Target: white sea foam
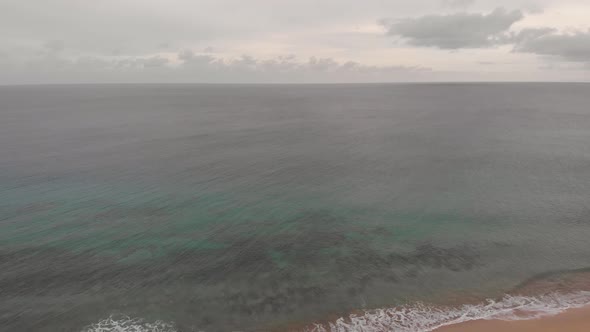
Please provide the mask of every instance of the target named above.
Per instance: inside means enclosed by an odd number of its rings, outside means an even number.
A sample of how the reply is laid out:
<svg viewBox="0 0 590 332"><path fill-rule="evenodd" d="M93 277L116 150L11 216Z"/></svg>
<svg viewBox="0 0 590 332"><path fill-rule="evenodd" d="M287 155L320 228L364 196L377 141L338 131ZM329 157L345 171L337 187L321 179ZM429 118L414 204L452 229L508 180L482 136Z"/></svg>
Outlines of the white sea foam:
<svg viewBox="0 0 590 332"><path fill-rule="evenodd" d="M83 329L82 332L176 332L176 330L172 324L160 321L152 322L146 322L145 320L137 318L131 318L126 316L118 317L111 316L111 317L102 320Z"/></svg>
<svg viewBox="0 0 590 332"><path fill-rule="evenodd" d="M562 294L555 293L533 297L523 296L506 296L499 301L489 300L484 303L473 305L465 305L458 307L437 307L420 304L416 305L366 311L362 314L353 314L346 318L341 318L329 324L318 324L307 330L309 332L407 332L428 332L444 326L470 321L484 319L515 320L531 319L558 314L568 309L590 305L590 292L582 291L576 293Z"/></svg>
<svg viewBox="0 0 590 332"><path fill-rule="evenodd" d="M362 314L354 314L327 324L316 324L305 332L429 332L441 327L469 321L484 319L515 320L525 320L558 314L568 309L590 305L590 292L586 291L565 294L555 293L537 296L506 296L500 300L489 300L485 303L465 305L458 307L440 307L420 304L366 311ZM140 319L124 317L109 317L85 328L80 332L177 332L173 324L160 321L150 322Z"/></svg>

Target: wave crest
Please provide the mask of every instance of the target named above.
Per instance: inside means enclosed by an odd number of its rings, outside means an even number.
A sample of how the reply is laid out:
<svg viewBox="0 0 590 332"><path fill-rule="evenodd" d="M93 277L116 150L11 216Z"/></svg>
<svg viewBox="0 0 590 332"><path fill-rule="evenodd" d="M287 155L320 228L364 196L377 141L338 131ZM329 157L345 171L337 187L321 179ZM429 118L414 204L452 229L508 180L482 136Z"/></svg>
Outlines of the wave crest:
<svg viewBox="0 0 590 332"><path fill-rule="evenodd" d="M104 319L85 328L80 332L177 332L177 331L172 324L161 321L149 322L139 318L131 318L127 316L118 317L112 316L111 317Z"/></svg>

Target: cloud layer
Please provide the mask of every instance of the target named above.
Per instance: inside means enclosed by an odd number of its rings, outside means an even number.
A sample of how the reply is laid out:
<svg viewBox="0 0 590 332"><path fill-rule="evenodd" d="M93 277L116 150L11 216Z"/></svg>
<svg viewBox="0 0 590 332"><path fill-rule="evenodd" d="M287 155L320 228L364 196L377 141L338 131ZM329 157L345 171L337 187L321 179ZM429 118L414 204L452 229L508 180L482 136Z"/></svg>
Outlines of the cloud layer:
<svg viewBox="0 0 590 332"><path fill-rule="evenodd" d="M42 1L30 0L2 0L0 4L0 84L37 83L112 82L353 82L469 80L589 80L590 3L578 0L364 0L362 4L355 0L249 0L105 0L97 1L61 0ZM573 69L580 71L575 77Z"/></svg>
<svg viewBox="0 0 590 332"><path fill-rule="evenodd" d="M175 82L218 83L260 83L347 82L371 82L412 81L432 71L427 67L382 66L365 65L354 61L340 62L330 58L313 57L303 61L292 55L262 59L246 55L233 58L216 57L206 53L195 53L190 50L184 50L175 55L173 60L161 56L131 57L95 57L89 56L74 58L67 58L54 51L45 53L18 65L3 63L0 58L0 70L7 74L3 77L17 83L20 78L23 82L32 81L40 83L57 83L126 82Z"/></svg>

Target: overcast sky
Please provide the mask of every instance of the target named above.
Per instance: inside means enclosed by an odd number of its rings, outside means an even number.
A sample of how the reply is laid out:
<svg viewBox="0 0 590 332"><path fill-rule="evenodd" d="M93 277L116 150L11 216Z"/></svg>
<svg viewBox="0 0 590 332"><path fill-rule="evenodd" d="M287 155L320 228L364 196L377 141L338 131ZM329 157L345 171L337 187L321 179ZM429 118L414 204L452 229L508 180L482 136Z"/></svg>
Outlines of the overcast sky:
<svg viewBox="0 0 590 332"><path fill-rule="evenodd" d="M254 82L295 82L506 81L590 81L590 0L177 0L0 0L0 84L46 83L141 82Z"/></svg>

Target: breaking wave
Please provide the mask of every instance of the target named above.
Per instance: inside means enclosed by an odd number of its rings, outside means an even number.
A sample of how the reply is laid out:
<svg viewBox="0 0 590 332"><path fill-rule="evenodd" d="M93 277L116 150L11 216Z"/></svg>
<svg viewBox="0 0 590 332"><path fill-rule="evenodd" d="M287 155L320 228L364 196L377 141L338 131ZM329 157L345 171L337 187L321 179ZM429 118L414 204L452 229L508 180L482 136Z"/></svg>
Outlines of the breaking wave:
<svg viewBox="0 0 590 332"><path fill-rule="evenodd" d="M394 308L371 310L341 318L333 322L324 324L315 324L305 331L310 332L351 332L355 331L370 332L429 332L441 327L480 319L519 320L531 319L558 314L568 309L581 307L590 304L590 292L586 291L564 294L554 293L537 296L516 296L508 295L500 300L489 300L483 303L471 305L465 305L458 307L438 307L421 304Z"/></svg>
<svg viewBox="0 0 590 332"><path fill-rule="evenodd" d="M558 314L569 309L590 305L590 291L581 291L573 293L553 293L536 296L507 295L499 300L490 300L477 304L468 304L457 307L444 307L421 304L410 305L392 308L370 310L340 318L333 322L321 324L314 324L303 331L308 332L429 332L442 327L475 320L488 320L492 319L507 320L522 320L533 319ZM161 321L149 322L139 318L132 318L125 316L118 317L112 316L84 328L81 332L178 332L173 324Z"/></svg>
<svg viewBox="0 0 590 332"><path fill-rule="evenodd" d="M80 332L177 332L173 324L167 323L162 321L148 322L139 318L131 318L126 316L118 317L112 316L86 327Z"/></svg>

